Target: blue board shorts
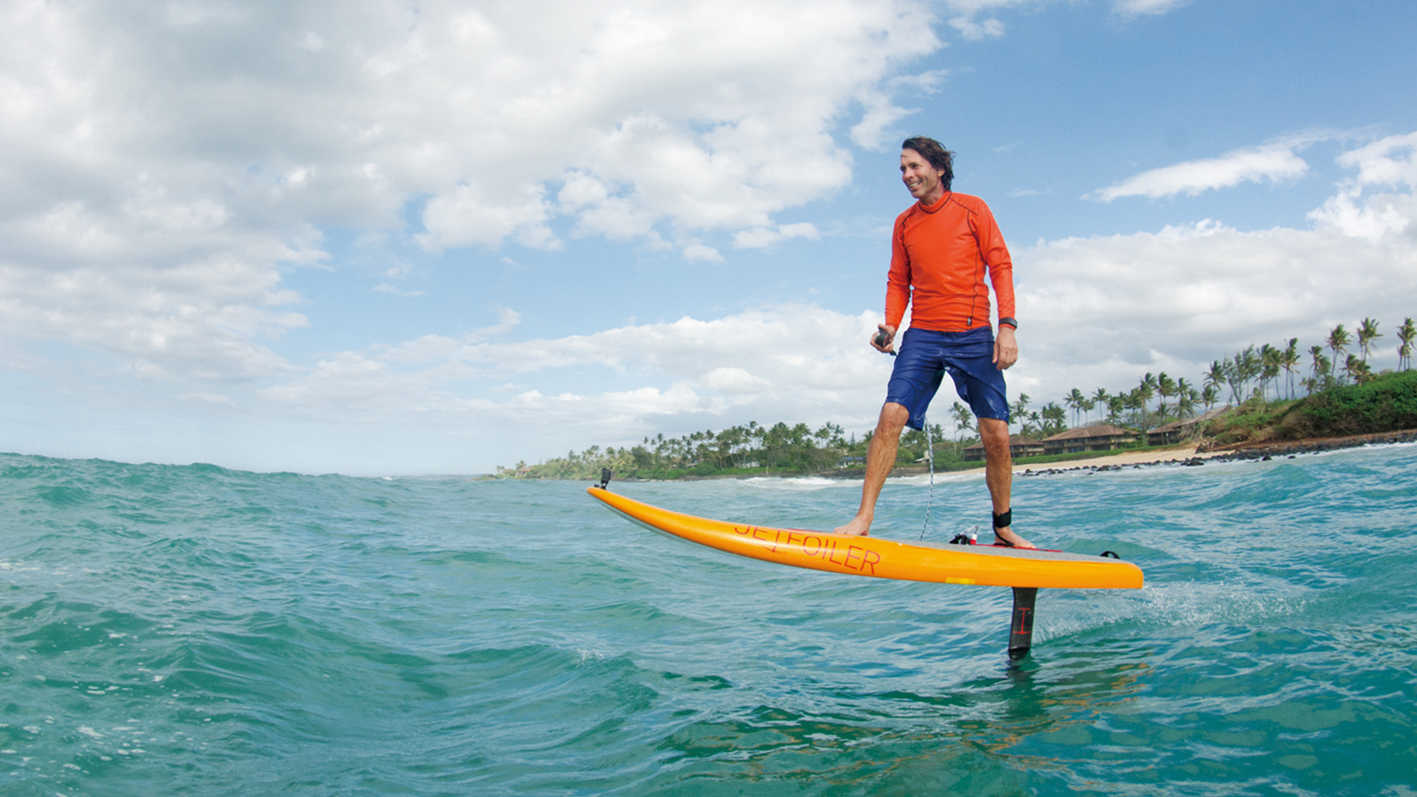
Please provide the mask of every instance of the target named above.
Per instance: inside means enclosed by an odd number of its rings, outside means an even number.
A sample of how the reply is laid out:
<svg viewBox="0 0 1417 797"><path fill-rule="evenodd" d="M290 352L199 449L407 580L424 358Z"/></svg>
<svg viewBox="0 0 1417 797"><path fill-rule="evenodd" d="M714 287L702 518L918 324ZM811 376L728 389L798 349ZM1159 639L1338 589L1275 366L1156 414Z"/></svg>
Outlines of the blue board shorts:
<svg viewBox="0 0 1417 797"><path fill-rule="evenodd" d="M1003 375L993 362L994 333L989 326L961 332L943 332L912 328L905 331L888 386L886 401L902 405L909 410L908 426L918 430L924 427L926 410L941 384L944 372L949 372L955 384L958 395L968 404L976 417L996 419L1008 422L1010 418Z"/></svg>

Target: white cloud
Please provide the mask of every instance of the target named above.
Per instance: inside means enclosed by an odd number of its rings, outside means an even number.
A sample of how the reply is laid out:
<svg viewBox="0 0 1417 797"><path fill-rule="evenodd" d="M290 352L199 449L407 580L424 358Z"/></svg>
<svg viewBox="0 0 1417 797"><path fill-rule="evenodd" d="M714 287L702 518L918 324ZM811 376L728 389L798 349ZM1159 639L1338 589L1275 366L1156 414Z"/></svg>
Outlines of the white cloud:
<svg viewBox="0 0 1417 797"><path fill-rule="evenodd" d="M886 132L898 121L912 114L915 109L899 107L887 93L878 91L871 91L862 93L860 101L864 111L859 122L851 128L850 135L855 145L868 149L884 149L889 143Z"/></svg>
<svg viewBox="0 0 1417 797"><path fill-rule="evenodd" d="M700 242L692 242L683 247L683 256L687 261L694 262L722 262L724 257L714 248Z"/></svg>
<svg viewBox="0 0 1417 797"><path fill-rule="evenodd" d="M858 96L858 101L863 110L860 120L850 129L850 136L854 144L864 149L879 151L894 146L897 137L893 131L895 123L919 111L918 107L903 107L897 104L898 99L916 101L939 92L949 74L948 70L934 69L919 73L898 75L886 81L883 88L870 87Z"/></svg>
<svg viewBox="0 0 1417 797"><path fill-rule="evenodd" d="M7 156L0 164L0 332L111 350L148 364L145 373L186 372L245 379L278 374L288 365L269 345L306 319L282 308L302 301L281 282L294 266L332 268L322 230L350 230L436 251L460 247L558 249L566 232L680 249L691 262L722 258L709 236L780 227L777 214L829 194L849 182L852 160L838 131L854 126L866 95L880 120L894 117L890 78L940 46L929 10L903 0L844 0L827 8L781 0L675 4L628 0L616 4L496 5L473 8L440 0L415 5L381 0L254 5L195 0L178 5L7 3L0 7L8 44L0 56L0 123ZM419 295L388 277L372 289L397 295ZM885 134L857 126L855 141Z"/></svg>
<svg viewBox="0 0 1417 797"><path fill-rule="evenodd" d="M677 383L665 389L654 387L645 387L627 391L608 392L594 403L612 417L640 418L645 419L656 416L668 416L701 413L708 409L704 398L688 385Z"/></svg>
<svg viewBox="0 0 1417 797"><path fill-rule="evenodd" d="M769 381L742 368L725 366L711 369L704 375L702 381L705 387L711 390L727 394L746 394L761 390L769 385Z"/></svg>
<svg viewBox="0 0 1417 797"><path fill-rule="evenodd" d="M1337 160L1340 166L1357 170L1357 176L1341 186L1339 192L1309 214L1309 218L1322 228L1330 229L1342 235L1358 238L1374 243L1409 233L1407 241L1417 238L1417 198L1412 191L1417 185L1417 133L1388 137L1342 154ZM1401 188L1404 192L1368 192L1373 188Z"/></svg>
<svg viewBox="0 0 1417 797"><path fill-rule="evenodd" d="M1279 181L1296 179L1307 173L1309 165L1295 152L1310 142L1292 140L1249 149L1236 150L1214 158L1195 160L1143 172L1111 186L1093 192L1087 197L1107 202L1126 197L1138 196L1157 198L1179 194L1196 195L1206 191L1232 187L1245 182Z"/></svg>
<svg viewBox="0 0 1417 797"><path fill-rule="evenodd" d="M734 236L734 245L739 248L765 248L792 239L805 239L816 240L821 236L815 225L808 223L794 223L771 228L758 228L741 231Z"/></svg>
<svg viewBox="0 0 1417 797"><path fill-rule="evenodd" d="M579 211L587 207L598 205L605 202L609 196L609 190L605 184L594 176L578 170L574 170L566 175L562 187L557 196L558 201L564 210L572 212Z"/></svg>
<svg viewBox="0 0 1417 797"><path fill-rule="evenodd" d="M575 170L567 175L557 196L560 211L578 217L576 232L580 235L600 235L613 240L626 240L654 236L655 214L625 196L612 196L610 188L601 180L583 171Z"/></svg>
<svg viewBox="0 0 1417 797"><path fill-rule="evenodd" d="M1190 0L1115 0L1114 9L1117 14L1127 17L1154 16L1166 14L1188 4Z"/></svg>
<svg viewBox="0 0 1417 797"><path fill-rule="evenodd" d="M423 222L427 232L417 237L421 245L431 250L474 245L497 248L511 235L525 246L542 249L557 249L561 247L548 225L549 207L544 199L542 187L537 185L507 186L500 190L490 190L480 184L464 184L433 198L426 206L423 215Z"/></svg>
<svg viewBox="0 0 1417 797"><path fill-rule="evenodd" d="M391 283L386 282L382 282L377 284L371 289L375 292L395 296L407 298L417 298L425 295L425 291L419 290L413 290L400 288Z"/></svg>
<svg viewBox="0 0 1417 797"><path fill-rule="evenodd" d="M968 16L973 16L986 12L1013 7L1041 5L1048 0L945 0L944 5L952 11Z"/></svg>
<svg viewBox="0 0 1417 797"><path fill-rule="evenodd" d="M220 394L210 393L185 393L178 396L179 400L183 401L227 407L234 406L234 401L228 396Z"/></svg>
<svg viewBox="0 0 1417 797"><path fill-rule="evenodd" d="M971 17L960 16L949 19L949 24L967 40L978 41L986 39L1002 37L1005 33L1005 28L1002 22L996 18L988 18L981 20Z"/></svg>
<svg viewBox="0 0 1417 797"><path fill-rule="evenodd" d="M1366 195L1354 188L1346 188L1309 214L1309 218L1322 228L1331 230L1342 236L1360 238L1372 243L1378 243L1410 231L1417 232L1417 197L1411 193ZM1413 281L1410 274L1407 282ZM1415 236L1408 236L1409 241Z"/></svg>
<svg viewBox="0 0 1417 797"><path fill-rule="evenodd" d="M1003 23L995 17L985 16L992 12L1017 7L1041 6L1046 4L1048 0L946 0L944 7L955 14L947 22L966 39L975 41L1001 37L1005 32Z"/></svg>
<svg viewBox="0 0 1417 797"><path fill-rule="evenodd" d="M521 314L514 309L503 307L497 311L498 320L495 324L477 330L473 333L473 337L484 338L493 338L506 334L521 324Z"/></svg>
<svg viewBox="0 0 1417 797"><path fill-rule="evenodd" d="M876 415L890 362L865 344L877 321L871 313L850 316L807 305L786 305L707 320L685 317L673 322L622 327L592 334L529 341L512 348L469 336L461 341L433 335L395 346L341 353L323 360L307 372L263 392L261 398L294 413L331 420L390 423L414 414L435 425L488 428L514 424L524 434L526 449L546 456L563 451L566 438L618 445L655 432L768 419L821 418L863 427ZM582 387L573 392L540 387L523 388L508 396L499 386L472 397L456 386L474 383L497 385L493 380L517 373L520 383L552 384L566 372L586 368L618 373L625 387L609 386L597 392ZM539 420L534 426L521 424L530 409Z"/></svg>
<svg viewBox="0 0 1417 797"><path fill-rule="evenodd" d="M308 323L303 315L278 309L291 300L278 286L275 270L257 270L240 261L205 261L162 270L145 267L109 268L81 267L51 273L0 265L0 329L18 339L65 341L116 355L121 360L142 366L142 372L151 376L179 374L203 380L247 379L281 373L291 366L267 344L288 330L305 327Z"/></svg>
<svg viewBox="0 0 1417 797"><path fill-rule="evenodd" d="M1403 135L1390 136L1342 154L1336 161L1342 166L1357 169L1356 184L1363 186L1404 186L1417 189L1417 132Z"/></svg>

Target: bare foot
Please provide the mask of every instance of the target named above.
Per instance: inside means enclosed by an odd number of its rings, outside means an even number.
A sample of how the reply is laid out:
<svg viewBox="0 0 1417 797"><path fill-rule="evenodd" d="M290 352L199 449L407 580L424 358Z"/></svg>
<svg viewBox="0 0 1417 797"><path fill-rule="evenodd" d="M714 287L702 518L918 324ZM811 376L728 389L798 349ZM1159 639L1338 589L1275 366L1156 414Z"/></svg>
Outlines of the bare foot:
<svg viewBox="0 0 1417 797"><path fill-rule="evenodd" d="M848 523L835 529L833 533L846 535L865 536L869 535L871 520L857 516Z"/></svg>
<svg viewBox="0 0 1417 797"><path fill-rule="evenodd" d="M996 539L996 544L1001 543L1007 543L1017 548L1026 549L1037 549L1035 546L1019 535L1012 531L1010 527L1003 528L995 528L994 532Z"/></svg>

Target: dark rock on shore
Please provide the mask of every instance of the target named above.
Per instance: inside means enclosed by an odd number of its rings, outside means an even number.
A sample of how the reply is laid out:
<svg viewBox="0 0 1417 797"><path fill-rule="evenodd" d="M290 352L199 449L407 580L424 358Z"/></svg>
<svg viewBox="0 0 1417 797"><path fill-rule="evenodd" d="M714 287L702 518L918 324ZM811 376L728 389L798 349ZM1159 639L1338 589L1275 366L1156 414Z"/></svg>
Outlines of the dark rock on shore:
<svg viewBox="0 0 1417 797"><path fill-rule="evenodd" d="M1241 461L1250 460L1270 461L1277 456L1292 458L1301 454L1310 454L1339 449L1372 445L1401 443L1417 441L1417 429L1342 437L1270 442L1249 444L1206 457L1192 457L1185 460L1162 460L1124 465L1110 465L1044 468L1040 470L1027 469L1020 476L1042 476L1076 471L1097 472L1144 468L1164 465L1195 467L1211 462Z"/></svg>

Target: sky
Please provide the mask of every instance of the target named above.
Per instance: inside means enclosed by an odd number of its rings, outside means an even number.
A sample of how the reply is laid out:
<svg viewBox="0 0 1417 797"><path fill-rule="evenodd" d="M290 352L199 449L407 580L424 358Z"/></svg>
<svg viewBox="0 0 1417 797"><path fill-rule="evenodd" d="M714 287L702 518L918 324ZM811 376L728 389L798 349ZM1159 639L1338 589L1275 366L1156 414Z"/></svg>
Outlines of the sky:
<svg viewBox="0 0 1417 797"><path fill-rule="evenodd" d="M1210 362L1256 344L1323 344L1332 326L1376 318L1375 371L1397 366L1395 329L1417 310L1417 2L1106 0L464 2L351 0L298 2L2 0L0 13L0 321L0 452L352 475L473 474L577 451L748 423L836 423L857 437L874 427L892 362L866 344L882 317L891 223L912 202L898 175L900 140L929 134L955 152L955 189L988 202L1013 254L1021 360L1006 373L1011 399L1026 393L1035 408L1077 389L1129 390L1148 371L1200 383ZM931 420L951 428L947 386Z"/></svg>

